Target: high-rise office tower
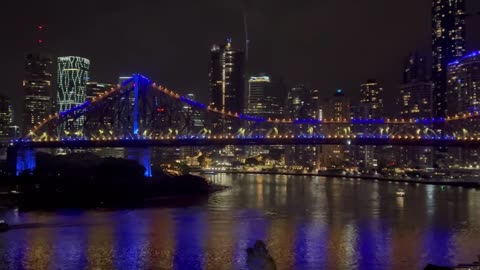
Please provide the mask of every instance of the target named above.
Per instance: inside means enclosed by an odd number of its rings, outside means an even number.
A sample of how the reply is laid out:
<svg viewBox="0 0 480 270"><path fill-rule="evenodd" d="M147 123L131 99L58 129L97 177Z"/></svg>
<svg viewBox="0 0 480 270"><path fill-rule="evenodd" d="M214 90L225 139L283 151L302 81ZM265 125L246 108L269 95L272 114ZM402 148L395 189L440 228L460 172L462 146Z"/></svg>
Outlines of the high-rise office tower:
<svg viewBox="0 0 480 270"><path fill-rule="evenodd" d="M308 94L308 92L306 86L300 84L290 89L287 95L286 107L287 111L287 117L292 118L306 118L306 113L305 106L304 106L307 100Z"/></svg>
<svg viewBox="0 0 480 270"><path fill-rule="evenodd" d="M463 56L465 51L465 0L433 0L432 11L432 54L433 58L432 79L434 85L433 96L433 115L436 117L445 117L446 113L447 71L448 64L458 58Z"/></svg>
<svg viewBox="0 0 480 270"><path fill-rule="evenodd" d="M245 111L249 114L263 116L266 112L267 104L266 100L267 94L267 90L270 84L270 77L263 74L260 76L253 76L249 78L248 85L248 89L247 108Z"/></svg>
<svg viewBox="0 0 480 270"><path fill-rule="evenodd" d="M298 84L290 89L287 95L285 117L291 119L297 119L301 122L304 119L314 118L319 119L319 106L318 108L319 91L309 89L305 84ZM286 147L285 156L287 165L303 166L313 168L317 168L317 147L313 146L292 146ZM313 133L318 127L318 125L309 123L299 123L301 124L290 126L286 132L293 132L294 134L307 133Z"/></svg>
<svg viewBox="0 0 480 270"><path fill-rule="evenodd" d="M11 129L13 125L13 108L9 98L8 98L4 96L0 96L0 140L5 139L9 139L11 136Z"/></svg>
<svg viewBox="0 0 480 270"><path fill-rule="evenodd" d="M480 51L476 51L456 60L448 65L447 107L447 115L452 116L458 114L480 110ZM480 155L480 151L475 148L463 149L455 148L448 149L451 159L450 163L456 165L464 166L475 165ZM454 130L458 130L459 136L466 136L480 132L480 119L472 118L464 121L452 122L448 127Z"/></svg>
<svg viewBox="0 0 480 270"><path fill-rule="evenodd" d="M202 115L201 117L200 112L190 105L186 103L183 105L183 109L189 116L190 121L189 123L189 127L190 131L196 133L200 132L205 126L202 120ZM196 98L195 94L191 93L190 93L185 96L190 100L194 101L197 99Z"/></svg>
<svg viewBox="0 0 480 270"><path fill-rule="evenodd" d="M368 119L375 119L383 117L383 88L381 88L379 84L376 80L370 79L365 83L361 85L361 96L360 103L366 107L367 111L367 115L366 115Z"/></svg>
<svg viewBox="0 0 480 270"><path fill-rule="evenodd" d="M406 118L423 117L432 117L432 83L427 78L426 70L427 66L426 61L424 56L418 53L411 53L406 59L404 71L404 78L400 90L400 98L399 102L401 109L400 114Z"/></svg>
<svg viewBox="0 0 480 270"><path fill-rule="evenodd" d="M371 119L376 119L383 118L383 110L384 106L383 101L383 89L376 80L370 79L366 83L362 84L360 90L361 94L360 103L359 109L356 109L357 113L364 114L362 118ZM360 161L360 166L368 168L377 167L378 165L378 158L375 154L379 152L379 149L374 146L358 146L356 156L358 157L355 159ZM377 127L371 124L363 126L361 132L365 134L370 134L374 132Z"/></svg>
<svg viewBox="0 0 480 270"><path fill-rule="evenodd" d="M58 57L57 83L58 87L57 92L57 104L60 112L67 111L85 102L87 97L87 84L89 76L90 61L85 58L74 56ZM59 130L61 136L68 135L68 132L73 132L78 133L83 125L84 118L80 117L71 123L68 123L61 126Z"/></svg>
<svg viewBox="0 0 480 270"><path fill-rule="evenodd" d="M7 146L10 139L12 139L18 134L14 134L13 113L13 108L11 103L9 99L4 96L0 96L0 160L6 159L7 150L5 146Z"/></svg>
<svg viewBox="0 0 480 270"><path fill-rule="evenodd" d="M60 111L68 110L85 102L86 98L87 86L89 75L90 61L85 58L74 56L58 57L58 70L57 81L58 85L57 98L57 102Z"/></svg>
<svg viewBox="0 0 480 270"><path fill-rule="evenodd" d="M25 58L25 78L23 82L23 87L26 95L25 95L23 119L23 133L26 134L35 126L50 114L53 112L51 86L52 88L52 75L50 70L52 63L52 58L46 54L38 52L33 53L28 53Z"/></svg>
<svg viewBox="0 0 480 270"><path fill-rule="evenodd" d="M429 118L433 116L432 105L433 87L427 76L427 65L425 56L417 52L415 52L406 57L402 84L400 87L400 95L399 99L400 113L404 118ZM397 156L397 164L401 166L412 167L430 167L432 160L432 147L397 147L395 153ZM421 132L425 132L431 134L431 130L422 129ZM412 129L418 128L418 126L412 125Z"/></svg>
<svg viewBox="0 0 480 270"><path fill-rule="evenodd" d="M50 114L54 112L52 98L52 79L51 66L53 61L51 56L46 51L45 45L46 45L43 35L46 29L43 25L38 25L36 28L35 39L35 46L30 53L25 54L25 76L23 82L23 86L25 93L22 133L26 134L35 126Z"/></svg>
<svg viewBox="0 0 480 270"><path fill-rule="evenodd" d="M87 118L90 119L88 124L86 127L91 135L102 135L95 133L102 132L107 133L113 129L113 120L111 115L107 114L99 117L93 113L96 116L90 117L89 113L86 114ZM115 87L111 84L102 83L94 82L87 82L86 87L86 100L92 101L98 96ZM111 100L111 96L106 98Z"/></svg>
<svg viewBox="0 0 480 270"><path fill-rule="evenodd" d="M448 68L447 109L448 115L454 115L458 113L463 113L471 111L476 111L480 110L480 51L476 51L449 64Z"/></svg>
<svg viewBox="0 0 480 270"><path fill-rule="evenodd" d="M105 93L106 91L110 91L111 88L115 86L111 84L110 84L94 82L87 82L86 87L86 99L92 100L94 98L101 94Z"/></svg>
<svg viewBox="0 0 480 270"><path fill-rule="evenodd" d="M244 52L237 50L233 48L230 38L225 45L213 45L211 49L210 68L209 72L210 96L210 106L220 110L235 112L242 112L244 109L245 92L244 85L244 69L245 61ZM232 126L228 119L224 119L221 123L215 123L215 129L219 129L223 132L228 133L235 132L236 127Z"/></svg>
<svg viewBox="0 0 480 270"><path fill-rule="evenodd" d="M321 115L320 119L348 120L350 117L350 102L348 97L342 89L336 89L333 95L324 99L321 105ZM348 164L350 160L349 147L340 145L325 145L318 147L318 167L326 167L328 168L337 167ZM331 125L326 125L322 126L322 133L337 135L350 135L350 126L342 124L335 125Z"/></svg>

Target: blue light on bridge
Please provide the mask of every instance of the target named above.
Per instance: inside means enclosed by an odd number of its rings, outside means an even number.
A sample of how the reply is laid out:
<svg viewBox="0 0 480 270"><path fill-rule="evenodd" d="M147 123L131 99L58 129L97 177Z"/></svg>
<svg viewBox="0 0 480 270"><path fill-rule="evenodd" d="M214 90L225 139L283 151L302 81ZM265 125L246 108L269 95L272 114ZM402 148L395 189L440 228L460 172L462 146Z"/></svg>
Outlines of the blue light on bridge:
<svg viewBox="0 0 480 270"><path fill-rule="evenodd" d="M207 107L205 104L189 99L184 96L181 96L180 99L182 101L193 107L199 108L202 109L208 108Z"/></svg>
<svg viewBox="0 0 480 270"><path fill-rule="evenodd" d="M266 121L264 117L259 117L247 115L241 114L239 114L239 119L250 121L260 122L264 122Z"/></svg>
<svg viewBox="0 0 480 270"><path fill-rule="evenodd" d="M63 111L59 113L62 117L74 112L82 109L88 107L86 106L90 105L90 101L88 100L82 104L76 106L71 108L71 109Z"/></svg>
<svg viewBox="0 0 480 270"><path fill-rule="evenodd" d="M475 51L471 53L460 58L459 59L452 62L447 65L456 65L460 63L460 61L470 58L475 57L480 55L480 51Z"/></svg>

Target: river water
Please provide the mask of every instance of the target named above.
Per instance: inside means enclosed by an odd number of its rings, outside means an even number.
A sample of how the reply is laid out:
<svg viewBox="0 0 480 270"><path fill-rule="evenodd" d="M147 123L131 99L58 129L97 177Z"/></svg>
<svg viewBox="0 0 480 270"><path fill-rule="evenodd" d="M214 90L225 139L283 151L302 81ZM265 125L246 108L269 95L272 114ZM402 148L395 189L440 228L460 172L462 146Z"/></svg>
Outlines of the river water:
<svg viewBox="0 0 480 270"><path fill-rule="evenodd" d="M422 269L428 262L440 264L472 263L480 252L480 191L462 188L419 185L409 185L361 180L275 175L219 174L210 177L212 181L233 187L225 191L212 195L206 204L187 207L108 211L65 210L54 212L20 212L13 210L0 210L0 217L15 225L14 229L0 234L0 269L245 269L245 249L259 239L265 241L279 269ZM406 198L398 198L394 194L399 187L406 190Z"/></svg>

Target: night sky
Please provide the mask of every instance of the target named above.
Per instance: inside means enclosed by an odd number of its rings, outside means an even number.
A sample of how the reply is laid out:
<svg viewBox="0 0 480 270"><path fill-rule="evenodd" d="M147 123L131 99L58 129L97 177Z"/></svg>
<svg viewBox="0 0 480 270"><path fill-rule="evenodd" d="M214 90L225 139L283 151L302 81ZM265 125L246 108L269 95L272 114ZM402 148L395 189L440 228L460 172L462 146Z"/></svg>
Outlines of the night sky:
<svg viewBox="0 0 480 270"><path fill-rule="evenodd" d="M401 80L404 57L412 50L421 50L430 55L431 33L431 0L287 0L179 0L175 1L145 0L128 1L122 0L84 0L80 1L54 0L35 1L26 0L3 3L0 19L0 33L2 43L0 53L0 72L4 75L0 94L10 96L15 102L15 108L19 111L23 105L23 94L21 83L24 73L24 54L36 46L35 24L44 24L49 31L43 38L49 50L55 57L70 55L82 56L92 60L90 79L101 82L117 82L117 76L139 72L182 93L193 92L201 96L200 100L205 102L208 95L208 74L209 52L211 44L223 42L226 37L233 37L234 46L243 48L243 10L247 13L250 38L250 71L255 72L267 72L275 78L281 78L290 86L297 83L305 83L320 90L325 97L338 88L342 88L355 99L359 94L359 84L369 78L377 78L384 86L387 104L393 104ZM480 48L480 16L467 20L467 51ZM468 12L480 11L480 0L470 0L467 5Z"/></svg>

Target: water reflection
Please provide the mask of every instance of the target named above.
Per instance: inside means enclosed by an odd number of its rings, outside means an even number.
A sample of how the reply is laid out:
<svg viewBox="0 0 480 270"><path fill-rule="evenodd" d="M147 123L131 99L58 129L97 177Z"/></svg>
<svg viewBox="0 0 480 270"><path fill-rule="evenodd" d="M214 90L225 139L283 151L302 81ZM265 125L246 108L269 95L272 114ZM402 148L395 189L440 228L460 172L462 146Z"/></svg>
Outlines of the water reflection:
<svg viewBox="0 0 480 270"><path fill-rule="evenodd" d="M0 212L0 218L5 218L9 223L22 225L0 235L0 269L245 269L245 249L259 239L265 240L280 269L419 269L427 263L450 264L473 261L480 250L477 243L480 236L480 192L476 190L415 185L401 186L406 192L405 199L394 196L398 185L379 182L312 177L257 175L214 175L212 181L233 186L224 192L213 195L206 204L187 208L164 208L116 211L67 211L52 213L33 212L20 214L12 210Z"/></svg>

